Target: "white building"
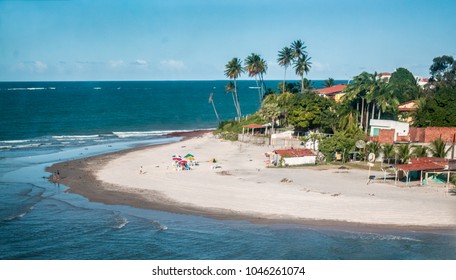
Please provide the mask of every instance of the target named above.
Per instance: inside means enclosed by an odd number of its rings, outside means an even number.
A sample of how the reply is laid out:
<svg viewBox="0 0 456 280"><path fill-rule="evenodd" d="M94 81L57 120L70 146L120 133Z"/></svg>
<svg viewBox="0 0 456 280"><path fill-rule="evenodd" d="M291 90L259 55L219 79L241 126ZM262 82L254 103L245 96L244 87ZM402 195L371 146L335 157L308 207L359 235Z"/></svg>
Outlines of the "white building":
<svg viewBox="0 0 456 280"><path fill-rule="evenodd" d="M370 136L379 136L379 131L382 129L394 129L395 131L394 136L394 141L397 141L396 137L399 136L408 136L409 134L409 124L406 122L402 122L391 120L383 120L371 119L370 122Z"/></svg>

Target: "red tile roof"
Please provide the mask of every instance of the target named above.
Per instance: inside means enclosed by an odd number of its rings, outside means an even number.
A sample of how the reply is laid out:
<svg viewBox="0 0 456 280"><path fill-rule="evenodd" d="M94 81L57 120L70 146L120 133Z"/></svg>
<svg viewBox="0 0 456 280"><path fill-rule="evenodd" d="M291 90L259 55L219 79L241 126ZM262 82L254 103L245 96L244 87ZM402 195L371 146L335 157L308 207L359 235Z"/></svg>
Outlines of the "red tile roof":
<svg viewBox="0 0 456 280"><path fill-rule="evenodd" d="M315 154L309 149L283 149L281 150L274 150L273 152L283 157L298 157L311 156L315 156Z"/></svg>
<svg viewBox="0 0 456 280"><path fill-rule="evenodd" d="M245 128L255 129L256 128L265 128L265 127L264 125L256 124L249 124L242 126Z"/></svg>
<svg viewBox="0 0 456 280"><path fill-rule="evenodd" d="M395 166L400 170L409 171L417 171L424 170L422 171L431 170L444 170L444 166L436 163L429 162L427 163L419 163L403 164L399 164Z"/></svg>
<svg viewBox="0 0 456 280"><path fill-rule="evenodd" d="M415 170L413 171L425 170L423 171L430 170L444 170L448 164L450 160L442 158L427 157L423 157L421 158L415 158L410 160L411 164L402 164L396 165L397 168L401 170L408 171Z"/></svg>
<svg viewBox="0 0 456 280"><path fill-rule="evenodd" d="M413 163L427 163L431 162L438 163L443 163L448 164L449 160L445 158L427 157L422 157L418 158L414 158L410 160Z"/></svg>
<svg viewBox="0 0 456 280"><path fill-rule="evenodd" d="M322 93L327 95L329 94L333 94L341 92L345 89L345 85L343 84L339 84L337 85L336 85L329 87L316 90L317 93Z"/></svg>

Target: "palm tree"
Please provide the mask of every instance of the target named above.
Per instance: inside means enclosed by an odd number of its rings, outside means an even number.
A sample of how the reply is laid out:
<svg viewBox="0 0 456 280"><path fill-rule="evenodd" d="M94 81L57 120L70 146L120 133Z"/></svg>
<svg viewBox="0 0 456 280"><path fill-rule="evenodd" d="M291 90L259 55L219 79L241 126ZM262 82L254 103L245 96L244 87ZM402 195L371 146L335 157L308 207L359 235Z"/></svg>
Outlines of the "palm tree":
<svg viewBox="0 0 456 280"><path fill-rule="evenodd" d="M210 93L209 101L207 102L211 103L215 114L218 122L218 125L220 125L220 119L214 103L213 96L213 92ZM215 90L215 87L214 88Z"/></svg>
<svg viewBox="0 0 456 280"><path fill-rule="evenodd" d="M235 94L235 86L233 82L231 81L229 81L225 86L225 92L227 93L231 93L233 100L234 105L236 110L236 113L238 113L238 105L236 101Z"/></svg>
<svg viewBox="0 0 456 280"><path fill-rule="evenodd" d="M393 144L383 144L382 148L383 156L384 158L388 159L388 164L390 164L390 159L394 157L395 156L395 152Z"/></svg>
<svg viewBox="0 0 456 280"><path fill-rule="evenodd" d="M397 153L398 157L401 161L403 163L407 163L410 158L411 154L410 147L408 144L401 144L397 146Z"/></svg>
<svg viewBox="0 0 456 280"><path fill-rule="evenodd" d="M291 45L292 52L292 56L294 60L298 60L300 58L305 55L307 55L307 52L305 51L306 47L302 41L300 40L295 40Z"/></svg>
<svg viewBox="0 0 456 280"><path fill-rule="evenodd" d="M280 116L281 112L277 99L277 95L269 95L263 102L262 106L258 112L261 117L265 120L267 121L271 121L272 129L271 127L271 132L274 133L274 126L276 119Z"/></svg>
<svg viewBox="0 0 456 280"><path fill-rule="evenodd" d="M248 73L250 77L254 77L255 79L258 90L260 106L264 97L265 91L264 81L263 76L266 73L267 69L267 64L265 60L261 58L258 54L253 53L247 57L244 62L245 64L245 69ZM259 84L260 81L260 86Z"/></svg>
<svg viewBox="0 0 456 280"><path fill-rule="evenodd" d="M390 85L384 82L379 82L379 85L376 92L374 93L375 97L374 97L378 110L377 114L377 118L380 119L382 111L383 112L390 111L395 112L397 111L399 103L399 101L397 97L392 89ZM372 118L374 118L374 115L372 115Z"/></svg>
<svg viewBox="0 0 456 280"><path fill-rule="evenodd" d="M238 121L242 120L241 119L241 110L239 102L238 93L237 91L236 80L244 71L241 64L241 60L237 58L234 58L228 62L225 67L225 74L228 78L233 79L233 86L234 84L233 93L233 97L235 105Z"/></svg>
<svg viewBox="0 0 456 280"><path fill-rule="evenodd" d="M378 155L379 156L381 149L381 147L379 143L375 141L371 142L369 142L366 146L367 152L376 154L375 155L377 159Z"/></svg>
<svg viewBox="0 0 456 280"><path fill-rule="evenodd" d="M361 102L361 108L360 119L359 123L361 128L367 130L368 122L368 106L368 102L372 101L371 96L369 96L373 91L376 85L376 74L370 74L366 72L362 72L361 74L353 78L353 83L348 85L345 90L347 94L343 97L350 102L356 102L358 108L360 100ZM366 97L369 101L367 102Z"/></svg>
<svg viewBox="0 0 456 280"><path fill-rule="evenodd" d="M416 145L415 147L414 145L413 155L418 158L425 157L427 157L428 148L425 146L420 145Z"/></svg>
<svg viewBox="0 0 456 280"><path fill-rule="evenodd" d="M277 61L279 65L284 67L285 68L284 73L284 78L282 88L283 86L282 92L285 92L285 88L286 74L287 69L292 63L293 55L293 51L292 49L288 47L284 47L278 54L278 59Z"/></svg>
<svg viewBox="0 0 456 280"><path fill-rule="evenodd" d="M328 79L324 81L324 85L325 87L329 87L334 86L334 79L330 77Z"/></svg>
<svg viewBox="0 0 456 280"><path fill-rule="evenodd" d="M301 77L301 91L303 94L304 90L304 74L307 74L310 70L311 66L310 57L309 57L305 54L304 54L298 58L294 63L295 71L297 75Z"/></svg>
<svg viewBox="0 0 456 280"><path fill-rule="evenodd" d="M438 138L431 142L429 149L431 152L433 157L444 158L445 158L451 148L446 149L446 143L440 138Z"/></svg>

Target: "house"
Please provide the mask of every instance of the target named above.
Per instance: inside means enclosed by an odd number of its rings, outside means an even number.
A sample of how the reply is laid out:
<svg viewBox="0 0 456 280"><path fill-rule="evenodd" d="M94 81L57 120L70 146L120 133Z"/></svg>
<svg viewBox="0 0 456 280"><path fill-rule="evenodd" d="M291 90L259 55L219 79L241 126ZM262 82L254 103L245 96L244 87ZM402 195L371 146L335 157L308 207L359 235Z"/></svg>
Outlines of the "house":
<svg viewBox="0 0 456 280"><path fill-rule="evenodd" d="M345 90L346 85L342 84L332 86L316 90L314 91L321 96L326 97L333 99L337 102L339 102L342 96L346 95L345 94L344 90Z"/></svg>
<svg viewBox="0 0 456 280"><path fill-rule="evenodd" d="M423 88L429 83L429 79L427 78L425 78L417 76L415 78L418 85L422 88Z"/></svg>
<svg viewBox="0 0 456 280"><path fill-rule="evenodd" d="M398 142L409 141L409 124L406 122L401 122L390 120L382 120L370 119L370 128L371 126L370 132L371 140L376 141L380 143L391 143Z"/></svg>
<svg viewBox="0 0 456 280"><path fill-rule="evenodd" d="M413 118L411 114L411 112L412 112L416 111L417 107L417 100L412 100L401 104L398 106L399 116L399 120L410 124L413 122Z"/></svg>
<svg viewBox="0 0 456 280"><path fill-rule="evenodd" d="M377 74L377 79L382 81L388 83L392 75L392 74L388 72L385 72Z"/></svg>
<svg viewBox="0 0 456 280"><path fill-rule="evenodd" d="M316 156L312 150L308 149L284 149L280 150L273 150L273 157L271 161L274 165L279 166L294 166L312 164L316 164Z"/></svg>

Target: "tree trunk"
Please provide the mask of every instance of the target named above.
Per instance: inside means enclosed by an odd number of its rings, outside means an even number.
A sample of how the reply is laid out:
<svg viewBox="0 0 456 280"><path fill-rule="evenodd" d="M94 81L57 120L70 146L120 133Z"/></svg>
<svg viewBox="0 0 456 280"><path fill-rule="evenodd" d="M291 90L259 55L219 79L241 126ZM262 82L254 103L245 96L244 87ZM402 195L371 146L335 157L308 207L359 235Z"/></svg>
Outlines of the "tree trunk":
<svg viewBox="0 0 456 280"><path fill-rule="evenodd" d="M369 119L369 104L367 103L366 113L366 117L364 130L366 134L367 134Z"/></svg>
<svg viewBox="0 0 456 280"><path fill-rule="evenodd" d="M302 75L301 78L301 93L304 93L304 79Z"/></svg>
<svg viewBox="0 0 456 280"><path fill-rule="evenodd" d="M360 120L361 128L364 128L363 124L364 126L364 97L362 97L361 111L361 115Z"/></svg>
<svg viewBox="0 0 456 280"><path fill-rule="evenodd" d="M236 106L238 118L239 123L241 120L241 110L240 106L239 101L237 90L236 78L235 80L234 78L234 86Z"/></svg>
<svg viewBox="0 0 456 280"><path fill-rule="evenodd" d="M372 104L372 109L371 118L374 119L375 113L375 106L376 108L375 104Z"/></svg>
<svg viewBox="0 0 456 280"><path fill-rule="evenodd" d="M378 120L380 120L381 116L381 108L379 108L378 113Z"/></svg>
<svg viewBox="0 0 456 280"><path fill-rule="evenodd" d="M287 66L285 66L284 76L282 93L286 92L285 91L285 87L286 75Z"/></svg>
<svg viewBox="0 0 456 280"><path fill-rule="evenodd" d="M220 123L220 121L219 116L217 111L213 100L211 100L212 105L218 122L219 125Z"/></svg>

